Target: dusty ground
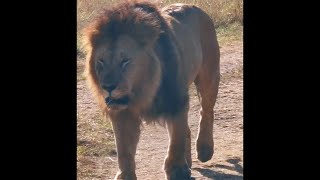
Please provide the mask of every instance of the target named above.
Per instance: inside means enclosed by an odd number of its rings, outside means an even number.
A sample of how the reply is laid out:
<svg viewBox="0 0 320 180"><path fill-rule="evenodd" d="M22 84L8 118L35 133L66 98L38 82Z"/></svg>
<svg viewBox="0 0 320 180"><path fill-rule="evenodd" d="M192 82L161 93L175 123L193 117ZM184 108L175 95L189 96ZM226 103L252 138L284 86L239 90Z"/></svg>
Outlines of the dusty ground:
<svg viewBox="0 0 320 180"><path fill-rule="evenodd" d="M202 163L196 159L195 140L197 135L200 105L193 85L190 90L190 100L189 123L192 133L192 156L193 160L192 175L193 179L238 180L243 180L243 54L243 46L241 42L235 42L221 48L221 68L222 80L220 86L217 102L215 106L215 118L214 129L215 153L212 159L206 163ZM109 124L103 121L91 94L87 88L84 80L80 77L77 84L78 98L77 108L78 126L78 180L112 179L117 171L117 161L113 143L113 135ZM147 180L164 179L165 175L162 169L163 162L165 157L168 143L168 138L166 129L160 126L145 125L142 131L140 140L138 146L136 158L136 171L138 179ZM82 72L82 64L79 60L78 69Z"/></svg>

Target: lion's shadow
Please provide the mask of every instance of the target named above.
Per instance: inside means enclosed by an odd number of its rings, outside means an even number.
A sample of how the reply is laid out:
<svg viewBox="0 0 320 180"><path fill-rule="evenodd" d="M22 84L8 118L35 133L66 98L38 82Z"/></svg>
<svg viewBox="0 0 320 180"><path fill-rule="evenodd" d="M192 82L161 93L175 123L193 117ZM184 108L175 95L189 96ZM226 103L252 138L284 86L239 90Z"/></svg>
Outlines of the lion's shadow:
<svg viewBox="0 0 320 180"><path fill-rule="evenodd" d="M230 166L218 164L213 166L215 167L222 168L222 169L226 169L240 173L242 175L236 175L225 173L220 172L207 168L192 168L192 169L197 171L203 176L211 179L218 180L232 179L233 180L243 180L243 175L242 177L243 171L243 167L239 164L240 160L239 158L235 158L231 159L229 159L226 161L233 165ZM196 178L191 178L194 179L198 179Z"/></svg>

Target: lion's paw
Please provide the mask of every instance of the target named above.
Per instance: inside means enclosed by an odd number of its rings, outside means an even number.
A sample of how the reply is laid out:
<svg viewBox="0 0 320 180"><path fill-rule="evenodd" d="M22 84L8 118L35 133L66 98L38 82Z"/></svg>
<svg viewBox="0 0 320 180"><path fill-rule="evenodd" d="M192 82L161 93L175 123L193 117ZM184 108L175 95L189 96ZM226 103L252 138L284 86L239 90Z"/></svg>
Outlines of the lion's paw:
<svg viewBox="0 0 320 180"><path fill-rule="evenodd" d="M167 180L189 180L191 177L191 171L188 166L187 164L181 167L173 167L170 169L166 170L166 176Z"/></svg>
<svg viewBox="0 0 320 180"><path fill-rule="evenodd" d="M118 172L114 179L115 180L120 180L118 179L125 180L137 180L136 174L134 173L124 173Z"/></svg>
<svg viewBox="0 0 320 180"><path fill-rule="evenodd" d="M213 155L214 152L213 147L214 146L206 145L197 145L197 157L201 162L205 162L211 159Z"/></svg>

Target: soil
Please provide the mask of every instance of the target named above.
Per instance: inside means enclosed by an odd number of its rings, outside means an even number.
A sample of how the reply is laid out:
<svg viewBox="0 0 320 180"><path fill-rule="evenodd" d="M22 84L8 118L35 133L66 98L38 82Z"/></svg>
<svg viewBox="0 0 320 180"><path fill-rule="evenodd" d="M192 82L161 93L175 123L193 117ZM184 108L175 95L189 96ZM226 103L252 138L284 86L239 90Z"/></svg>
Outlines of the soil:
<svg viewBox="0 0 320 180"><path fill-rule="evenodd" d="M192 154L193 164L191 169L193 179L238 180L243 180L243 46L242 42L235 42L221 48L221 82L219 88L218 98L214 110L215 117L214 126L214 155L212 159L207 162L203 163L196 159L195 142L197 135L199 119L200 119L199 113L200 107L198 98L193 84L190 89L190 107L188 119L190 128L192 133ZM165 179L165 174L163 170L163 163L166 155L168 143L168 137L166 129L158 125L144 125L138 146L136 157L136 173L138 179L146 180ZM91 179L113 179L117 171L117 158L114 152L113 153L103 156L87 156L87 164L85 164L83 158L80 163L78 157L78 179L84 180ZM78 94L78 124L81 124L79 121L89 120L96 116L98 110L91 93L87 88L84 80L79 80L77 86ZM103 128L93 122L92 128L97 128L96 133L101 133L101 136L110 136L104 138L105 140L112 139L112 132L105 132ZM90 136L90 133L85 133L81 126L78 125L78 143L80 136ZM90 171L90 175L85 176L85 171Z"/></svg>

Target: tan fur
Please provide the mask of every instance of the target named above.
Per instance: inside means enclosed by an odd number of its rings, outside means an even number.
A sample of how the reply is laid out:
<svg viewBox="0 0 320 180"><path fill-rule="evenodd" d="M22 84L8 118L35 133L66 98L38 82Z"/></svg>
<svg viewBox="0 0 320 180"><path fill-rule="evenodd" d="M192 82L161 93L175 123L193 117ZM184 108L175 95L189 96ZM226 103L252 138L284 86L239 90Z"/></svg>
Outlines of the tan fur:
<svg viewBox="0 0 320 180"><path fill-rule="evenodd" d="M164 119L170 138L170 143L167 156L164 165L167 179L186 179L190 178L191 156L191 138L187 120L188 100L185 96L189 85L194 82L201 97L201 116L197 141L197 147L198 159L204 162L212 158L213 150L213 109L217 96L220 77L219 62L220 57L218 44L214 27L211 18L200 9L192 5L176 4L165 7L161 10L155 5L147 2L135 1L128 1L108 10L86 29L87 60L86 69L89 86L103 111L111 119L115 136L118 155L119 171L114 179L136 179L135 170L135 156L137 144L139 140L141 120L160 118ZM126 96L130 97L129 104L106 106L105 99L109 97L119 99ZM165 99L166 93L176 99L177 110L172 112L164 107L169 104ZM109 95L102 86L111 82L117 82L117 87ZM121 69L125 58L132 59L128 64L125 70ZM163 86L164 82L176 88L170 90ZM167 75L173 79L163 80ZM96 64L101 62L101 66Z"/></svg>

